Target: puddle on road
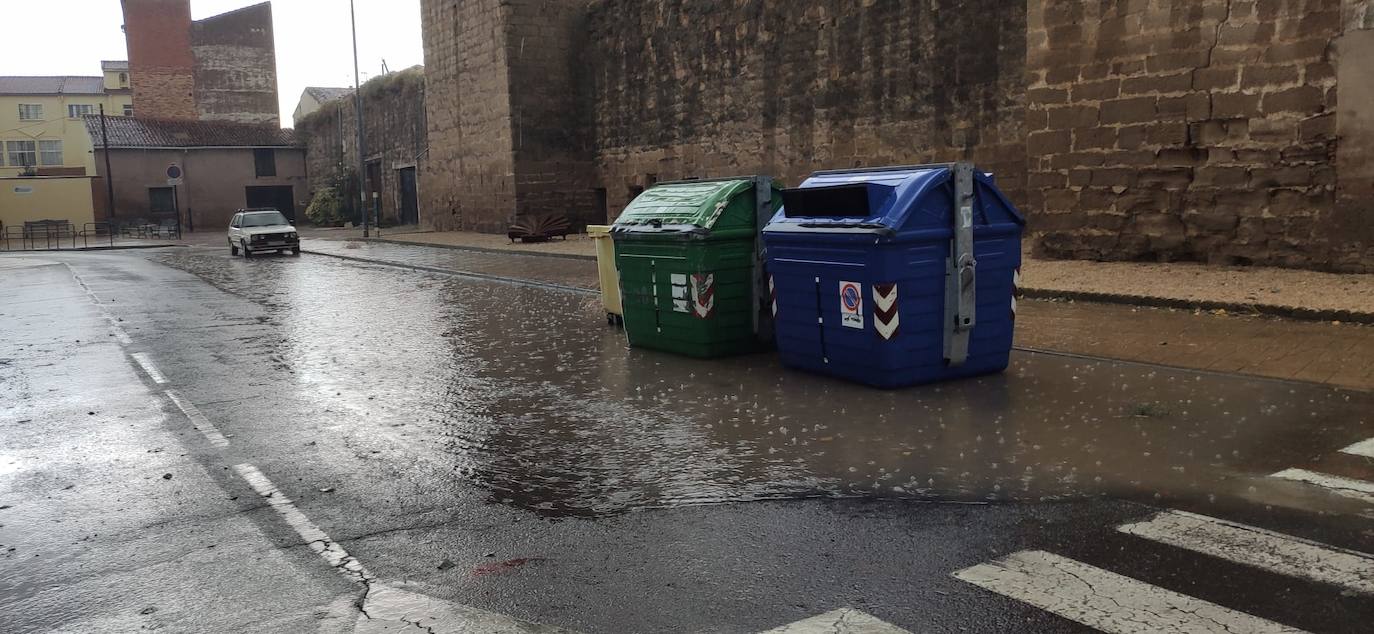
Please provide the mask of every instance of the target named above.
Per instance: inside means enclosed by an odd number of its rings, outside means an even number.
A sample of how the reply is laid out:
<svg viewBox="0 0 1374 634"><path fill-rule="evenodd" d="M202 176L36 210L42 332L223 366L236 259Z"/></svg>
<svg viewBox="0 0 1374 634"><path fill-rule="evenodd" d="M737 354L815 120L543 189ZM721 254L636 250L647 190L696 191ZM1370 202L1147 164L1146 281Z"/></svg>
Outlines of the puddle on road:
<svg viewBox="0 0 1374 634"><path fill-rule="evenodd" d="M1370 396L1314 387L1018 352L1006 374L896 391L879 391L780 368L769 354L706 362L627 348L621 331L606 328L596 297L513 285L470 281L306 258L244 262L177 253L162 260L268 306L285 343L278 352L302 390L324 406L353 412L347 433L363 436L402 429L408 443L419 443L428 458L452 464L455 488L473 481L491 491L494 500L551 514L596 515L659 506L814 496L872 496L968 502L1039 501L1103 495L1207 499L1226 478L1275 472L1310 460L1344 441L1372 436Z"/></svg>

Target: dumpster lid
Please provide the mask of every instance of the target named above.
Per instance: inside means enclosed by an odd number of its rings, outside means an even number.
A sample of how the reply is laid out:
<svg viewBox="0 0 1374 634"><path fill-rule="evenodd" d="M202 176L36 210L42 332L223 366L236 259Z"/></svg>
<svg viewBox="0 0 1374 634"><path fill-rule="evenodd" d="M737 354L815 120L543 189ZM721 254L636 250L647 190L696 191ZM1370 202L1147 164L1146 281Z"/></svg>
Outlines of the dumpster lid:
<svg viewBox="0 0 1374 634"><path fill-rule="evenodd" d="M950 226L952 207L945 205L936 206L934 213L925 201L952 182L954 164L936 164L882 168L871 168L815 172L797 188L783 191L784 207L765 228L766 232L810 231L849 232L891 234L897 231L925 226L936 227ZM981 224L992 222L1012 222L1023 225L1026 221L996 186L991 175L974 170L977 213Z"/></svg>
<svg viewBox="0 0 1374 634"><path fill-rule="evenodd" d="M628 205L614 223L614 231L688 231L696 229L712 229L734 197L751 190L755 182L751 178L699 181L681 181L658 184L643 192Z"/></svg>

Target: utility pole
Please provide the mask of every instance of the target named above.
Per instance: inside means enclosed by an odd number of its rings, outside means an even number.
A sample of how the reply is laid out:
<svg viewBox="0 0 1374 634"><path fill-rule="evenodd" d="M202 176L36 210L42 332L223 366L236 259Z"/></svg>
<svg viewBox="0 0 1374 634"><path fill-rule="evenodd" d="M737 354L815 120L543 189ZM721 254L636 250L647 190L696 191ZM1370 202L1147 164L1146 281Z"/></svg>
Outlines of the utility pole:
<svg viewBox="0 0 1374 634"><path fill-rule="evenodd" d="M355 71L355 103L358 144L358 180L360 203L359 210L363 225L363 237L369 237L369 228L368 221L370 213L368 202L366 182L366 165L363 105L358 58L356 23L356 17L354 7L354 0L350 0L350 17L352 25L352 32L353 52Z"/></svg>
<svg viewBox="0 0 1374 634"><path fill-rule="evenodd" d="M113 223L115 216L114 197L108 137L104 104L102 102L99 106L99 110L101 125L102 143L105 167L105 179L107 187L107 220L112 224L109 228L112 236L114 232Z"/></svg>

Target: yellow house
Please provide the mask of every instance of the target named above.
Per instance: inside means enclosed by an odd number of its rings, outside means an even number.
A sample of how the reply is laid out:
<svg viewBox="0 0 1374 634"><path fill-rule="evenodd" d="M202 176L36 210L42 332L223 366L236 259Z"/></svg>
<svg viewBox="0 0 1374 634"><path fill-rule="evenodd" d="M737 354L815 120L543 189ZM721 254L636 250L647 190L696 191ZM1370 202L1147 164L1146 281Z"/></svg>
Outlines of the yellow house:
<svg viewBox="0 0 1374 634"><path fill-rule="evenodd" d="M0 231L11 233L22 230L25 222L44 220L67 220L78 231L87 223L103 219L104 198L97 195L98 182L92 143L83 116L100 112L102 104L107 115L124 116L133 114L127 61L102 61L103 76L0 76Z"/></svg>
<svg viewBox="0 0 1374 634"><path fill-rule="evenodd" d="M82 115L98 114L102 104L107 115L132 115L132 99L129 83L128 63L124 61L102 61L103 76L0 76L0 158L0 177L19 176L29 172L44 175L96 175L92 145Z"/></svg>

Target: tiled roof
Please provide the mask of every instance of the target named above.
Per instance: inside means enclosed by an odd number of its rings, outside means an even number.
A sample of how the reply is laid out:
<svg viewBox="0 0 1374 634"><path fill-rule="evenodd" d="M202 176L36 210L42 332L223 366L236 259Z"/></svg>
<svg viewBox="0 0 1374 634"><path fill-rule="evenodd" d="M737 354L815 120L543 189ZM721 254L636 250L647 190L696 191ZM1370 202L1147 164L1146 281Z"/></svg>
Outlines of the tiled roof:
<svg viewBox="0 0 1374 634"><path fill-rule="evenodd" d="M103 77L71 76L0 76L0 94L15 95L42 95L63 94L100 95L105 93Z"/></svg>
<svg viewBox="0 0 1374 634"><path fill-rule="evenodd" d="M156 119L137 117L110 116L105 118L110 148L172 148L195 147L291 147L297 145L294 131L273 126L227 122ZM85 124L96 148L103 148L100 115L86 115Z"/></svg>
<svg viewBox="0 0 1374 634"><path fill-rule="evenodd" d="M129 62L126 60L106 60L101 62L102 71L129 71Z"/></svg>
<svg viewBox="0 0 1374 634"><path fill-rule="evenodd" d="M323 104L352 94L353 88L325 87L306 87L305 91L319 103Z"/></svg>

